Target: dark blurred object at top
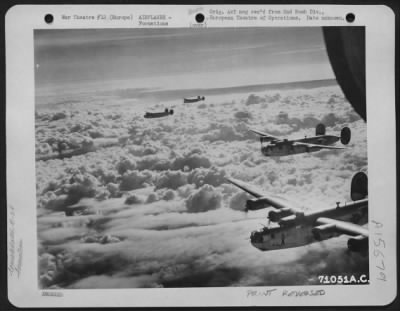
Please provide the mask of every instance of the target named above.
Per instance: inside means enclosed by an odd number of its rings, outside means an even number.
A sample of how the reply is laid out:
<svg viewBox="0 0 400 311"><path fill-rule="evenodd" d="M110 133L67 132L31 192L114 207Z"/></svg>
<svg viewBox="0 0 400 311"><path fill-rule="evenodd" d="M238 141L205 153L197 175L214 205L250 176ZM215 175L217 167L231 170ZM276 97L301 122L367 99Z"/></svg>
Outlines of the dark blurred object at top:
<svg viewBox="0 0 400 311"><path fill-rule="evenodd" d="M366 98L365 65L365 31L364 27L344 26L346 27L323 27L323 32L329 59L337 80L343 92L348 100L352 105L357 113L366 121Z"/></svg>

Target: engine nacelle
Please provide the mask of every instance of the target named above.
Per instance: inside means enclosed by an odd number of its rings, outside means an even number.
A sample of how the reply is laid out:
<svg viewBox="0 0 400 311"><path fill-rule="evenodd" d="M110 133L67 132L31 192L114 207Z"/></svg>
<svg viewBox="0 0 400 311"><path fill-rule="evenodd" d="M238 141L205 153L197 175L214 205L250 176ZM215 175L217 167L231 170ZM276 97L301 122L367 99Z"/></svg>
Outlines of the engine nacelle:
<svg viewBox="0 0 400 311"><path fill-rule="evenodd" d="M368 195L368 180L367 171L365 170L366 171L361 171L356 173L353 177L351 183L351 191L350 189L351 195L351 199L354 201L361 200L367 197Z"/></svg>
<svg viewBox="0 0 400 311"><path fill-rule="evenodd" d="M333 237L337 235L337 233L335 229L335 225L333 224L325 224L313 228L311 231L315 240L320 241L328 239Z"/></svg>
<svg viewBox="0 0 400 311"><path fill-rule="evenodd" d="M347 245L348 245L348 249L353 252L363 252L367 251L369 246L368 239L367 237L363 236L357 236L353 238L351 238L349 239Z"/></svg>
<svg viewBox="0 0 400 311"><path fill-rule="evenodd" d="M270 211L268 215L268 219L273 222L278 222L284 217L292 215L291 209L289 208L284 208L277 211Z"/></svg>
<svg viewBox="0 0 400 311"><path fill-rule="evenodd" d="M260 136L260 143L263 145L265 143L271 142L275 140L275 139L270 137Z"/></svg>
<svg viewBox="0 0 400 311"><path fill-rule="evenodd" d="M263 198L259 198L255 199L250 199L246 201L246 206L245 204L246 211L251 210L257 210L265 208L270 207L270 204L269 204L267 199Z"/></svg>
<svg viewBox="0 0 400 311"><path fill-rule="evenodd" d="M296 215L291 215L289 216L283 217L279 222L279 226L284 227L289 227L295 225L298 220Z"/></svg>

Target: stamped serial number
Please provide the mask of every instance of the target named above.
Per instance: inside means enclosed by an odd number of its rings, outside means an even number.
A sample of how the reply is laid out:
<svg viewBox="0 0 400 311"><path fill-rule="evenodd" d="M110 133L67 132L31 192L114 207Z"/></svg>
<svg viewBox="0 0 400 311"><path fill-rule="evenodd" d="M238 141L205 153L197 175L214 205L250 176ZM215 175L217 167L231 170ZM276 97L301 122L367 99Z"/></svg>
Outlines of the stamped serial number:
<svg viewBox="0 0 400 311"><path fill-rule="evenodd" d="M365 284L369 283L369 279L368 279L367 275L363 274L358 277L357 277L353 275L319 275L318 277L320 284Z"/></svg>
<svg viewBox="0 0 400 311"><path fill-rule="evenodd" d="M63 293L62 292L54 291L42 291L42 296L53 297L63 297Z"/></svg>

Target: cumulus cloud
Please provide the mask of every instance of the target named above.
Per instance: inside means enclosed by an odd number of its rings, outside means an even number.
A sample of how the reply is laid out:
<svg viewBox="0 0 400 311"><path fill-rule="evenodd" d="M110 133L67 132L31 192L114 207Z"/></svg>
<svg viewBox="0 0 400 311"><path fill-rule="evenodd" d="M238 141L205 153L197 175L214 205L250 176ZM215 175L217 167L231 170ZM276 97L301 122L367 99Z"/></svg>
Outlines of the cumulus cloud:
<svg viewBox="0 0 400 311"><path fill-rule="evenodd" d="M119 190L119 185L115 183L108 183L106 186L108 193L109 191L110 197L119 197L121 194Z"/></svg>
<svg viewBox="0 0 400 311"><path fill-rule="evenodd" d="M70 184L65 185L65 192L67 193L66 204L70 205L79 202L80 199L84 197L92 197L96 194L96 190L98 185L98 180L92 175L86 173L84 174L76 174L71 177Z"/></svg>
<svg viewBox="0 0 400 311"><path fill-rule="evenodd" d="M147 198L146 203L152 203L158 200L158 198L157 194L153 193L152 193L150 194L149 194Z"/></svg>
<svg viewBox="0 0 400 311"><path fill-rule="evenodd" d="M186 198L192 194L195 188L195 185L191 184L187 184L187 185L182 186L177 189L178 194L183 198Z"/></svg>
<svg viewBox="0 0 400 311"><path fill-rule="evenodd" d="M172 169L177 170L190 170L202 167L206 168L211 167L211 163L209 159L207 157L200 155L202 154L194 153L193 152L186 155L176 157L171 166Z"/></svg>
<svg viewBox="0 0 400 311"><path fill-rule="evenodd" d="M66 118L67 117L67 113L64 111L60 111L62 112L56 112L52 114L51 119L53 121L55 121Z"/></svg>
<svg viewBox="0 0 400 311"><path fill-rule="evenodd" d="M328 113L323 117L321 121L325 126L332 127L340 123L346 122L346 119L342 117L337 116L335 113Z"/></svg>
<svg viewBox="0 0 400 311"><path fill-rule="evenodd" d="M117 169L118 173L122 175L129 170L134 170L136 167L136 161L132 158L123 158L117 165Z"/></svg>
<svg viewBox="0 0 400 311"><path fill-rule="evenodd" d="M137 166L138 170L146 170L144 169L159 171L167 170L171 168L171 164L169 159L163 158L157 155L150 155L142 157L137 161Z"/></svg>
<svg viewBox="0 0 400 311"><path fill-rule="evenodd" d="M57 196L54 192L50 191L47 191L45 195L41 197L39 202L40 202L42 206L46 209L54 211L62 211L64 208L66 204L67 195L63 195Z"/></svg>
<svg viewBox="0 0 400 311"><path fill-rule="evenodd" d="M261 97L254 94L252 94L246 99L245 104L245 105L250 106L248 105L253 105L261 103L265 103L266 101L266 99Z"/></svg>
<svg viewBox="0 0 400 311"><path fill-rule="evenodd" d="M239 192L232 196L229 203L229 207L234 210L243 211L245 210L247 200L250 199L250 196L244 192Z"/></svg>
<svg viewBox="0 0 400 311"><path fill-rule="evenodd" d="M220 194L213 186L207 185L203 185L199 190L191 195L186 201L186 205L188 212L196 213L216 209L220 207L222 198Z"/></svg>
<svg viewBox="0 0 400 311"><path fill-rule="evenodd" d="M129 205L136 204L144 203L143 202L143 201L139 196L135 194L132 194L130 195L126 198L125 203Z"/></svg>
<svg viewBox="0 0 400 311"><path fill-rule="evenodd" d="M160 176L156 182L156 189L165 188L175 189L175 190L184 185L187 184L187 174L184 173L180 171L172 171L168 170L160 175Z"/></svg>
<svg viewBox="0 0 400 311"><path fill-rule="evenodd" d="M252 117L251 113L247 111L239 111L234 114L234 115L236 119L245 121L246 122L253 118Z"/></svg>
<svg viewBox="0 0 400 311"><path fill-rule="evenodd" d="M144 171L140 172L136 170L132 171L129 171L124 174L121 178L120 189L125 191L128 190L132 190L145 187L147 185L151 184L152 180L152 175L150 171Z"/></svg>
<svg viewBox="0 0 400 311"><path fill-rule="evenodd" d="M208 184L213 186L216 187L226 182L226 174L224 170L219 169L215 167L211 167L210 169L198 168L192 171L188 174L188 182L196 185L196 187L200 187L203 185Z"/></svg>
<svg viewBox="0 0 400 311"><path fill-rule="evenodd" d="M211 142L218 141L229 141L242 140L251 139L252 137L251 132L250 134L247 127L244 123L240 123L236 125L221 124L216 126L217 129L212 130L207 134L202 137L203 140L207 140Z"/></svg>

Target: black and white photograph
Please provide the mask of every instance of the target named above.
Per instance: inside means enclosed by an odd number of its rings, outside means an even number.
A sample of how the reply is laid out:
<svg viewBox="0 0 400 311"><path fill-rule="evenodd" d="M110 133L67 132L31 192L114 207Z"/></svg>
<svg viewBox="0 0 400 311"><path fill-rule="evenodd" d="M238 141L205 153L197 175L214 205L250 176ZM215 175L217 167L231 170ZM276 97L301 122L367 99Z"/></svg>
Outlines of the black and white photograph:
<svg viewBox="0 0 400 311"><path fill-rule="evenodd" d="M368 285L370 274L369 265L367 120L365 98L365 27L244 27L240 28L34 29L35 154L38 276L37 283L40 289L176 288L319 285Z"/></svg>

